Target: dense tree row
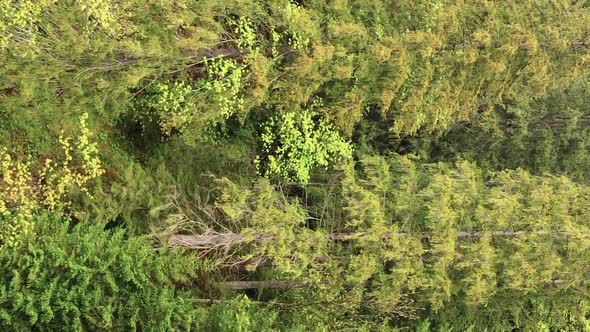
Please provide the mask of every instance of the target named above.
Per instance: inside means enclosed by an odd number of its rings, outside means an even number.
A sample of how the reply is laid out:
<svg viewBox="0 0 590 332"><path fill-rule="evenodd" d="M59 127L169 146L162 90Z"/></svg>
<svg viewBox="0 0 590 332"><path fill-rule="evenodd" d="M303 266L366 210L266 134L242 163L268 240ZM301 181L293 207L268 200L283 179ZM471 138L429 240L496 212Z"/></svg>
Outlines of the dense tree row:
<svg viewBox="0 0 590 332"><path fill-rule="evenodd" d="M588 142L590 55L590 10L587 1L460 1L270 0L222 1L0 0L0 326L6 330L78 330L329 331L333 330L504 331L590 331L587 274L590 239L590 188L588 182Z"/></svg>

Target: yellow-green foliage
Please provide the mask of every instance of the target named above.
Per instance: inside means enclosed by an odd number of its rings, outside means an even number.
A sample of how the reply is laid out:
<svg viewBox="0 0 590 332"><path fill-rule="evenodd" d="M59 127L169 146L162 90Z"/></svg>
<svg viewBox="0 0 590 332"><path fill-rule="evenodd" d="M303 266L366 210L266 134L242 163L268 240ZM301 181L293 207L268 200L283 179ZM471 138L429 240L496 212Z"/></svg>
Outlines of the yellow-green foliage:
<svg viewBox="0 0 590 332"><path fill-rule="evenodd" d="M485 234L476 242L467 242L460 245L464 253L463 257L468 258L458 262L457 267L463 271L463 278L461 281L465 290L466 298L469 303L477 305L486 303L496 290L496 273L494 263L495 255L491 234Z"/></svg>
<svg viewBox="0 0 590 332"><path fill-rule="evenodd" d="M170 136L174 130L180 131L188 144L207 139L207 131L212 125L221 124L234 114L239 114L245 109L243 93L244 81L248 73L247 67L233 60L222 57L210 60L204 59L204 73L207 77L196 81L186 80L166 81L150 83L141 90L141 95L133 101L132 108L145 129L146 123L157 122L164 135Z"/></svg>
<svg viewBox="0 0 590 332"><path fill-rule="evenodd" d="M277 270L292 277L318 278L320 272L309 266L322 268L321 264L316 266L314 259L323 255L327 241L323 232L315 231L302 227L306 221L306 212L296 200L291 200L275 190L269 181L261 178L256 184L254 189L245 189L225 178L218 182L222 190L221 198L216 205L227 217L227 223L226 228L245 236L249 250L239 258L243 261L254 258L265 257L272 258ZM266 241L261 241L256 238L262 235L272 240Z"/></svg>
<svg viewBox="0 0 590 332"><path fill-rule="evenodd" d="M176 44L180 49L196 50L203 47L203 42L212 42L217 36L217 30L190 25L198 13L189 9L188 1L184 0L165 1L107 0L74 0L68 1L46 0L0 0L0 51L7 51L14 55L23 56L55 55L65 50L70 51L84 50L84 57L92 57L106 51L111 46L116 47L118 56L172 56L169 48L166 53L161 50L168 45L158 42L149 42L154 35L172 33L182 30L182 34L174 37ZM83 50L100 44L99 49ZM199 11L199 16L208 14Z"/></svg>
<svg viewBox="0 0 590 332"><path fill-rule="evenodd" d="M285 17L288 27L288 32L290 35L288 38L288 42L295 50L304 49L309 46L311 40L309 37L310 31L309 27L313 25L311 17L307 11L300 6L293 3L289 3L283 7L283 14Z"/></svg>
<svg viewBox="0 0 590 332"><path fill-rule="evenodd" d="M43 26L40 22L41 16L54 10L56 6L68 6L55 0L21 0L17 1L9 0L0 0L0 49L6 48L13 44L24 44L28 46L30 51L34 49L30 46L36 45L39 37L39 32L43 30ZM122 26L120 18L123 14L125 8L120 4L110 0L76 0L75 3L87 16L88 21L92 25L110 33L118 32Z"/></svg>
<svg viewBox="0 0 590 332"><path fill-rule="evenodd" d="M14 245L19 242L19 237L30 233L32 228L31 221L32 215L36 212L43 209L60 213L67 213L71 205L67 195L77 190L87 193L87 184L93 179L98 177L104 173L101 162L98 156L98 149L96 143L90 141L91 133L87 126L88 115L84 114L80 119L80 135L74 145L71 139L60 136L60 142L64 153L57 162L47 158L43 165L35 165L32 161L14 158L4 149L0 151L0 219L2 223L0 234L1 244Z"/></svg>
<svg viewBox="0 0 590 332"><path fill-rule="evenodd" d="M31 220L33 210L38 207L39 194L36 191L33 183L31 183L33 177L29 169L30 163L14 161L4 150L1 154L2 158L0 170L2 177L0 196L0 217L4 220L0 232L0 239L2 243L10 245L19 243L17 239L19 235L30 233L32 229ZM16 207L16 212L12 211L12 207Z"/></svg>
<svg viewBox="0 0 590 332"><path fill-rule="evenodd" d="M298 113L282 113L272 118L266 123L261 138L264 153L256 158L257 169L260 175L268 177L277 175L287 179L303 182L307 182L310 178L310 173L313 168L319 166L326 168L341 159L349 159L352 155L352 146L344 140L331 124L324 119L317 122L312 118L317 114L311 111Z"/></svg>
<svg viewBox="0 0 590 332"><path fill-rule="evenodd" d="M84 12L86 13L89 20L90 20L98 27L108 31L114 31L116 28L118 23L117 19L114 14L114 10L117 6L116 3L110 0L76 0L76 1Z"/></svg>
<svg viewBox="0 0 590 332"><path fill-rule="evenodd" d="M256 32L252 22L249 18L245 17L240 17L238 25L233 31L238 34L237 46L241 49L249 50L255 52L256 52L260 49L256 45Z"/></svg>
<svg viewBox="0 0 590 332"><path fill-rule="evenodd" d="M235 61L230 59L221 58L206 62L207 73L209 78L205 85L205 89L211 94L217 105L221 118L226 119L236 112L244 109L244 98L240 95L243 85L242 81L247 76L245 66L239 64Z"/></svg>
<svg viewBox="0 0 590 332"><path fill-rule="evenodd" d="M161 82L148 85L144 90L144 95L135 102L134 107L140 117L153 121L157 121L160 127L165 135L170 135L173 129L182 128L194 113L194 105L191 105L191 97L192 87L184 81L177 81L175 82Z"/></svg>
<svg viewBox="0 0 590 332"><path fill-rule="evenodd" d="M4 49L12 42L25 42L35 44L39 27L35 24L42 12L48 7L56 2L56 0L23 0L19 1L7 0L0 0L0 49Z"/></svg>

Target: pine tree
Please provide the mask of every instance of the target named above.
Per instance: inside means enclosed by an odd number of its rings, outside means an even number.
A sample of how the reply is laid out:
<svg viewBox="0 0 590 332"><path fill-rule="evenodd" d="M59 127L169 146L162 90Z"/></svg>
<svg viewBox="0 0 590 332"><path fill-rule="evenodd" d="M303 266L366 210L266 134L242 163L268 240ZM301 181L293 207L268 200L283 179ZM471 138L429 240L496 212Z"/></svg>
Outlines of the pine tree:
<svg viewBox="0 0 590 332"><path fill-rule="evenodd" d="M587 119L589 111L585 101L588 97L588 77L582 77L571 84L550 90L547 97L540 98L529 104L507 103L502 107L498 107L488 116L480 116L471 125L454 127L446 134L435 141L427 142L431 137L421 140L426 144L418 149L434 151L430 157L434 159L449 159L460 157L477 162L480 167L491 170L514 169L520 166L535 174L549 173L566 175L577 181L586 182L588 141Z"/></svg>
<svg viewBox="0 0 590 332"><path fill-rule="evenodd" d="M227 180L222 182L224 193L218 205L227 216L216 221L233 229L232 233L200 229L204 235L174 235L168 239L177 245L203 250L217 250L226 264L246 263L245 278L272 277L271 281L250 281L238 284L224 284L232 288L255 287L288 289L274 292L278 298L301 304L310 315L319 308L312 303L322 303L320 307L336 316L334 324L345 324L346 317L369 313L370 321L379 322L389 317L411 319L462 310L475 314L467 322L477 329L491 326L489 321L477 321L498 310L507 317L512 314L501 306L510 297L526 299L529 293L548 303L585 287L583 258L588 251L588 188L564 177L534 176L522 170L501 172L484 176L478 168L466 161L455 164L419 164L407 157L365 157L356 171L351 163L342 170L341 185L344 213L335 219L326 217L310 229L305 222L307 213L297 201L289 201L263 182L256 185L254 190L241 189ZM534 323L532 319L511 323L516 327ZM436 324L452 323L441 318Z"/></svg>

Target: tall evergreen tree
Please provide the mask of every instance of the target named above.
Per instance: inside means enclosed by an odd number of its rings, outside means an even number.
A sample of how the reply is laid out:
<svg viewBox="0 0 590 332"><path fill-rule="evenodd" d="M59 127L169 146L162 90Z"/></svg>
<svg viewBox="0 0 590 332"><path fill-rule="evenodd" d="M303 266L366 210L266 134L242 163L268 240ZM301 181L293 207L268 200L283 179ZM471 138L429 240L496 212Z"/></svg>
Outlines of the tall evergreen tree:
<svg viewBox="0 0 590 332"><path fill-rule="evenodd" d="M244 264L247 268L260 270L245 275L250 278L269 277L297 281L293 283L269 283L267 287L301 287L313 298L303 297L298 289L277 296L308 305L306 312L314 312L314 302L344 320L370 312L370 319L379 322L393 317L418 318L425 312L434 315L461 310L475 314L464 323L476 329L491 327L489 317L500 314L515 328L544 322L550 315L528 320L504 308L502 303L512 297L526 299L532 294L548 304L575 294L585 299L580 290L586 288L583 278L586 272L581 263L588 252L589 223L587 210L590 187L576 184L564 177L534 176L522 170L501 172L484 176L473 164L461 162L454 165L417 163L406 157L394 156L389 158L373 157L363 159L357 172L350 164L343 169L340 192L344 214L328 214L311 228L305 220L310 217L297 201L288 201L263 182L252 189L244 189L224 180L222 199L217 203L226 216L217 220L220 229L198 229L206 235L174 235L168 240L177 245L203 250L217 250L227 265ZM222 229L233 229L233 233L223 233ZM198 221L199 228L207 225ZM448 322L441 318L441 326ZM344 323L336 319L333 324Z"/></svg>

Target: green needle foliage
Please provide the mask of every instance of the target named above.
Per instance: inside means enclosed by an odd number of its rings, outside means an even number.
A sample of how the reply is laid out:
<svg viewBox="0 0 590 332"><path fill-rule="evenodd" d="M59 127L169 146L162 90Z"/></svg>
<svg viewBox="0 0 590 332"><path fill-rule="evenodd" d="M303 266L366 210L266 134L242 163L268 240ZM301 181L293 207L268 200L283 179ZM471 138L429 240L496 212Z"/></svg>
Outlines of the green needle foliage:
<svg viewBox="0 0 590 332"><path fill-rule="evenodd" d="M577 291L586 287L584 258L589 252L590 221L587 212L590 196L590 187L576 184L564 177L534 176L522 170L494 173L484 176L478 168L466 161L455 164L420 164L407 157L393 156L386 158L375 156L364 158L356 171L350 164L341 171L341 193L331 199L342 199L343 214L327 214L311 228L309 222L311 209L298 200L290 200L278 194L263 180L249 190L227 180L219 181L223 191L217 206L226 216L215 220L221 228L209 229L201 222L190 233L226 235L225 244L214 247L202 238L193 244L203 250L216 251L222 266L246 265L246 270L261 270L245 273L244 277L267 277L307 282L302 293L295 289L282 293L267 294L267 300L287 301L304 307L300 315L290 318L293 322L323 310L330 312L332 328L349 326L355 322L348 319L370 313L367 324L379 324L391 316L400 320L431 319L440 326L458 324L459 312L465 312L463 327L478 330L493 328L501 330L534 326L538 324L556 327L566 326L564 312L559 301L586 300L588 296ZM533 297L550 307L547 311L530 319L528 305L516 310L526 300ZM270 260L273 264L259 267L260 258ZM506 321L505 325L492 323L495 319ZM236 254L227 257L231 248Z"/></svg>
<svg viewBox="0 0 590 332"><path fill-rule="evenodd" d="M590 223L589 146L590 9L588 1L314 0L173 0L0 0L0 307L0 327L4 330L30 330L377 331L590 331L587 283Z"/></svg>
<svg viewBox="0 0 590 332"><path fill-rule="evenodd" d="M145 237L126 237L123 229L105 230L104 225L85 222L73 225L59 218L48 216L37 216L35 222L36 233L28 242L16 247L4 248L0 253L1 278L0 299L0 325L4 330L25 331L35 330L48 331L61 330L128 331L132 330L159 331L176 329L189 330L195 323L197 312L191 301L190 291L176 289L177 284L185 283L197 272L198 262L178 251L154 250L151 241Z"/></svg>

